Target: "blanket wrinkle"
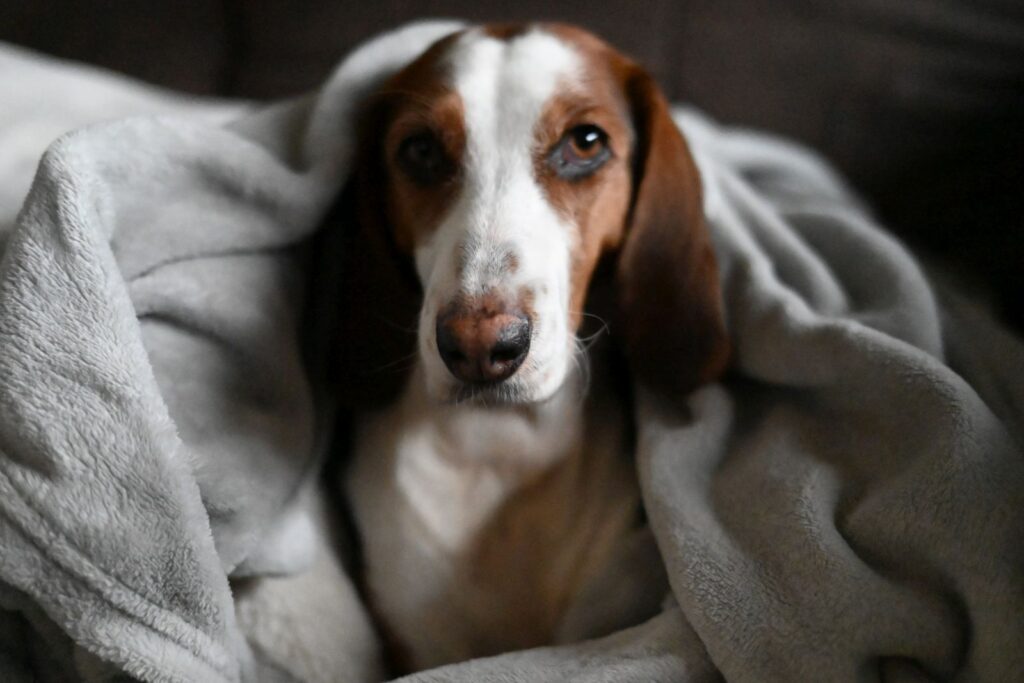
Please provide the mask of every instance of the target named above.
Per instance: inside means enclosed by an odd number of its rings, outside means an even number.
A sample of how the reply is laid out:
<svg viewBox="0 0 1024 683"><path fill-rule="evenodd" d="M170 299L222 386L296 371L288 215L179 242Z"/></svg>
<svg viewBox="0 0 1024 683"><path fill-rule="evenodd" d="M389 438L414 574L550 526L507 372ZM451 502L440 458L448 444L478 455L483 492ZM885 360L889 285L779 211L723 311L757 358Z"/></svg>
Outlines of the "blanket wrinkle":
<svg viewBox="0 0 1024 683"><path fill-rule="evenodd" d="M110 477L115 487L137 492L155 512L169 504L170 491L153 485L158 482L184 492L194 485L178 463L176 436L155 389L139 392L133 389L153 377L148 373L138 333L127 322L134 320L123 284L117 283L112 256L102 246L103 231L82 230L94 216L69 199L85 184L68 158L75 153L72 139L46 153L39 176L54 175L57 201L36 203L30 194L21 225L44 225L43 229L16 231L5 256L23 254L20 266L35 266L30 277L0 282L0 376L4 376L0 413L6 443L24 447L46 446L50 466L44 472L12 463L2 472L6 519L3 561L9 568L11 586L38 596L48 613L85 612L83 589L96 593L88 597L130 615L179 648L203 653L206 666L220 673L231 670L233 657L193 626L195 618L219 620L219 611L208 590L171 593L166 601L123 580L137 567L121 565L120 553L96 554L102 544L117 546L127 541L109 527L115 517L141 513L125 498L99 499L88 487L93 479ZM122 448L131 446L137 455L162 449L169 457L121 472L95 456L111 454L110 429L120 431ZM28 553L45 553L53 567L27 572ZM85 501L95 514L84 518L65 508ZM55 584L81 584L83 588L55 591L45 585L44 576ZM181 510L195 522L203 518L196 506ZM203 582L218 586L218 571L207 571ZM168 552L150 548L159 568ZM75 339L94 339L89 349L78 348ZM130 416L121 424L111 425L113 414ZM27 326L33 334L26 339L18 327ZM6 309L7 302L20 302L17 309ZM77 624L64 624L73 634ZM32 195L44 192L37 183ZM87 642L92 634L78 633Z"/></svg>
<svg viewBox="0 0 1024 683"><path fill-rule="evenodd" d="M319 479L334 417L316 351L310 356L302 331L309 262L304 252L349 174L356 143L355 115L377 84L461 24L425 21L379 36L354 51L315 93L265 105L189 99L0 44L0 680L286 681L377 681L383 679L380 644L343 562L346 545ZM735 355L731 375L689 397L687 411L675 411L640 393L636 407L637 463L648 521L672 590L660 616L600 639L499 655L414 674L403 681L573 681L1012 680L1024 670L1024 346L968 296L942 284L891 236L822 158L788 140L717 124L691 108L674 111L701 171L707 220L719 261L726 315Z"/></svg>

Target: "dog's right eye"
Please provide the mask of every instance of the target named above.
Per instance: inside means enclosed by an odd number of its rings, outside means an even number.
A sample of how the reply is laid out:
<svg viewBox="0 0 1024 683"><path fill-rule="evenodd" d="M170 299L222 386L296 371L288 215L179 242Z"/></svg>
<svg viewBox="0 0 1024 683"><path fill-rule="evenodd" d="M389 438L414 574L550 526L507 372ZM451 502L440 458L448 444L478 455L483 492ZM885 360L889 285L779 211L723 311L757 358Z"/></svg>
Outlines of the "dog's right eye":
<svg viewBox="0 0 1024 683"><path fill-rule="evenodd" d="M444 146L438 138L431 132L420 132L406 138L400 143L397 154L398 165L415 183L422 185L431 185L447 178L452 173L452 165L445 152Z"/></svg>
<svg viewBox="0 0 1024 683"><path fill-rule="evenodd" d="M596 125L584 124L570 129L556 145L549 155L548 163L557 175L570 181L582 179L595 173L611 156L607 133Z"/></svg>

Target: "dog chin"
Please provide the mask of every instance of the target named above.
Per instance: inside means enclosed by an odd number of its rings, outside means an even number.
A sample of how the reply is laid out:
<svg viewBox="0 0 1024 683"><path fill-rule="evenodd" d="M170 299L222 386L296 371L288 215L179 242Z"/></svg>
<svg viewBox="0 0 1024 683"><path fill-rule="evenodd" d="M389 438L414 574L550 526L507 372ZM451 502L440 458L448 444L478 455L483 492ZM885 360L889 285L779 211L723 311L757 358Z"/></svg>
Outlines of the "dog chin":
<svg viewBox="0 0 1024 683"><path fill-rule="evenodd" d="M471 405L493 407L509 407L526 406L544 403L555 395L562 386L566 374L564 371L559 373L553 372L546 374L547 382L537 382L516 376L497 384L476 384L459 382L453 379L440 383L432 383L428 381L428 394L439 403L450 405Z"/></svg>

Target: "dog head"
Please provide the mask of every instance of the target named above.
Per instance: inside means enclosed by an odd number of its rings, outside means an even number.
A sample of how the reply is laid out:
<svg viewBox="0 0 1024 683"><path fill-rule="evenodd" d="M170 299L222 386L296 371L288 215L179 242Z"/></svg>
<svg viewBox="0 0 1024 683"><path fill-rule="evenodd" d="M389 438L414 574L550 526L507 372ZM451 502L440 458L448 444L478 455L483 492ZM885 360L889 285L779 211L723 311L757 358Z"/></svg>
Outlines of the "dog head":
<svg viewBox="0 0 1024 683"><path fill-rule="evenodd" d="M342 246L341 381L370 395L388 395L412 357L419 357L429 395L440 402L477 398L512 403L540 402L559 390L579 350L577 338L595 268L605 255L615 259L614 275L618 314L612 321L612 336L620 340L636 380L663 395L676 399L721 372L728 354L714 257L704 224L698 171L656 85L642 69L591 34L564 24L474 27L445 37L385 83L367 103L360 132L361 149L347 196L349 236Z"/></svg>

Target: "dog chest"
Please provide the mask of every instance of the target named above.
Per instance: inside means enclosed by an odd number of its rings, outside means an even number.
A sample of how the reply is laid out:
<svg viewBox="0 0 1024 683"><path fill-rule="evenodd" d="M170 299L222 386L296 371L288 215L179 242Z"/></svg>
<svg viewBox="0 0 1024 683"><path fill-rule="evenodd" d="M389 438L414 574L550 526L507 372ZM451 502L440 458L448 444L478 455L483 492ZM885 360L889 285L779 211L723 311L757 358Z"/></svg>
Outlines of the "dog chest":
<svg viewBox="0 0 1024 683"><path fill-rule="evenodd" d="M366 584L377 614L410 654L414 666L423 667L552 642L566 612L584 584L596 575L634 521L639 498L631 461L626 457L621 416L588 416L578 395L557 396L540 410L437 406L419 399L412 387L404 399L388 411L365 417L359 427L355 457L345 481L363 544Z"/></svg>

